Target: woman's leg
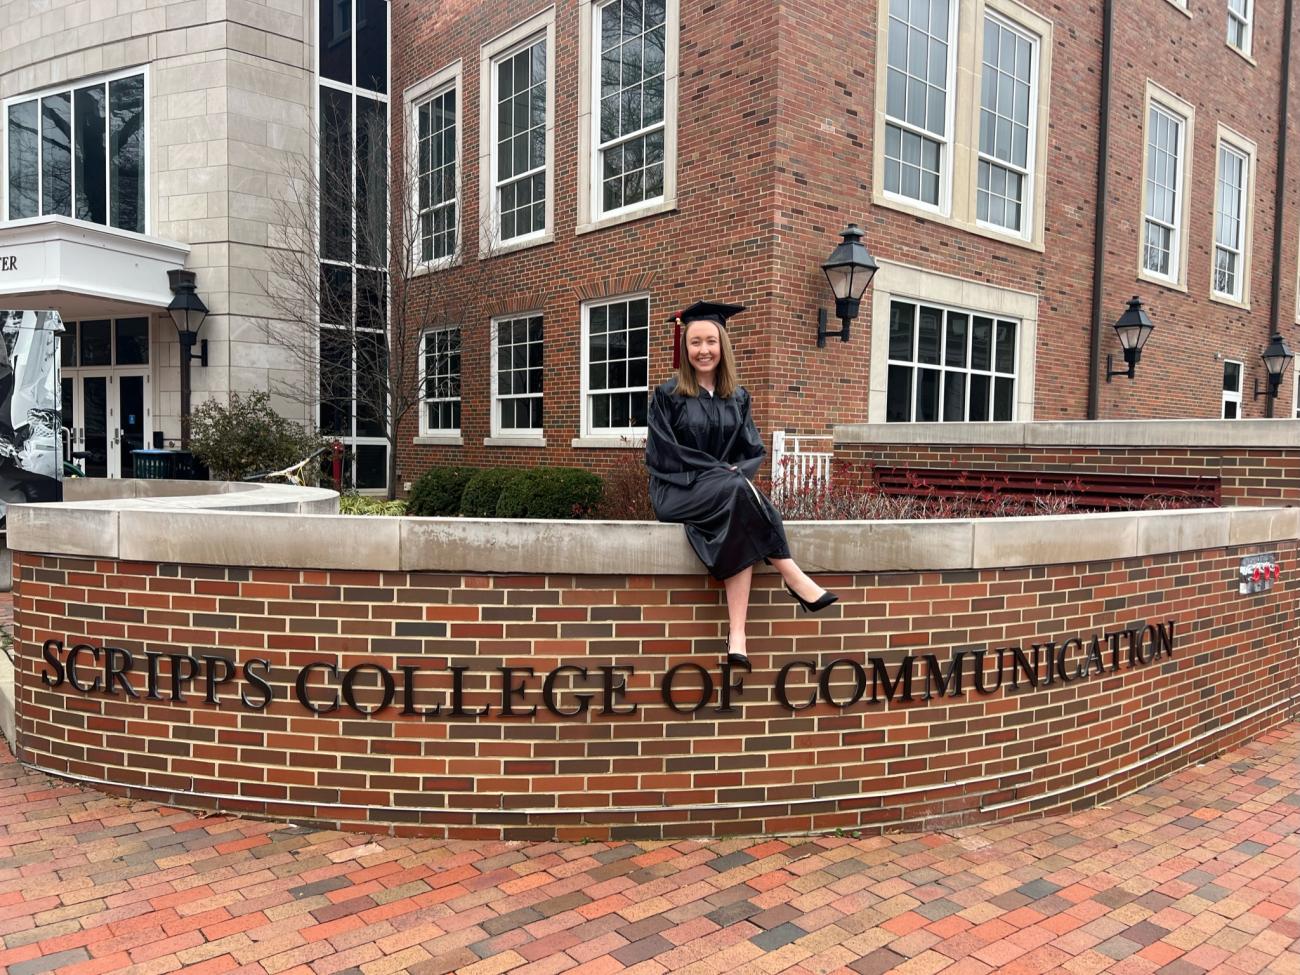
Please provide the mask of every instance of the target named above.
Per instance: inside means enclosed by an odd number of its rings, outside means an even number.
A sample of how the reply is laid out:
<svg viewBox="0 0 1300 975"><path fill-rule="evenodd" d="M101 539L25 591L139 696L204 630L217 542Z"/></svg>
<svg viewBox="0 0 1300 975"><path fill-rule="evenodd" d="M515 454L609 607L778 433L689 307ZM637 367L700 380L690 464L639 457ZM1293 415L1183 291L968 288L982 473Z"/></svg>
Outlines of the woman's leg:
<svg viewBox="0 0 1300 975"><path fill-rule="evenodd" d="M745 631L753 568L751 566L723 580L729 619L728 652L746 655L746 635Z"/></svg>
<svg viewBox="0 0 1300 975"><path fill-rule="evenodd" d="M792 558L770 558L770 563L778 572L787 586L805 600L812 603L826 591L820 586L798 567Z"/></svg>

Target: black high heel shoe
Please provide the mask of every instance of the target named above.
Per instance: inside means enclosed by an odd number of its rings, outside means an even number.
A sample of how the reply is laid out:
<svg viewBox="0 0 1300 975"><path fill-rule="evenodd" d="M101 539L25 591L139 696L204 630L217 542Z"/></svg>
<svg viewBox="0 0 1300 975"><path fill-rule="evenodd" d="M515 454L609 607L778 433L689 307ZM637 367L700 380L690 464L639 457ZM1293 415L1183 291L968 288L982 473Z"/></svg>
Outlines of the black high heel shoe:
<svg viewBox="0 0 1300 975"><path fill-rule="evenodd" d="M811 613L817 613L831 605L838 600L838 595L826 589L817 600L810 602L806 601L787 585L786 590L801 606L804 612Z"/></svg>
<svg viewBox="0 0 1300 975"><path fill-rule="evenodd" d="M731 652L729 638L726 645L726 659L727 663L734 666L742 664L749 666L749 659L746 653Z"/></svg>

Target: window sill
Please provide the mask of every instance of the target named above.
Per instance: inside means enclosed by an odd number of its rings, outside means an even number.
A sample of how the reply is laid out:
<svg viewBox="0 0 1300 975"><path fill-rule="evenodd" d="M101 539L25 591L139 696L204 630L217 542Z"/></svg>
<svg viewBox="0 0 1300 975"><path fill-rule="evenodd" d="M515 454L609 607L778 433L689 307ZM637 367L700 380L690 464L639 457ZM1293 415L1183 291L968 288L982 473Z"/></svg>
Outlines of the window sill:
<svg viewBox="0 0 1300 975"><path fill-rule="evenodd" d="M1185 0L1167 0L1167 2L1185 16L1190 19L1194 16L1192 13L1187 7Z"/></svg>
<svg viewBox="0 0 1300 975"><path fill-rule="evenodd" d="M1209 298L1211 302L1227 306L1244 311L1250 312L1251 307L1248 300L1239 300L1227 295L1220 294L1212 291Z"/></svg>
<svg viewBox="0 0 1300 975"><path fill-rule="evenodd" d="M1225 41L1225 45L1232 51L1253 67L1257 67L1257 62L1251 55L1238 48L1229 42Z"/></svg>
<svg viewBox="0 0 1300 975"><path fill-rule="evenodd" d="M483 445L489 447L507 447L546 448L547 442L544 437L498 435L484 438Z"/></svg>
<svg viewBox="0 0 1300 975"><path fill-rule="evenodd" d="M675 200L665 199L660 201L625 212L612 215L581 223L576 227L575 235L579 236L611 227L662 214L676 212L677 208Z"/></svg>
<svg viewBox="0 0 1300 975"><path fill-rule="evenodd" d="M637 433L630 433L619 436L592 435L575 438L571 441L571 447L575 448L596 449L644 449L646 436L645 432Z"/></svg>
<svg viewBox="0 0 1300 975"><path fill-rule="evenodd" d="M459 435L421 435L412 438L412 443L417 445L432 446L463 446L463 438Z"/></svg>
<svg viewBox="0 0 1300 975"><path fill-rule="evenodd" d="M461 266L462 262L459 251L453 257L416 264L407 278L411 279Z"/></svg>
<svg viewBox="0 0 1300 975"><path fill-rule="evenodd" d="M490 241L480 250L479 261L502 256L540 246L554 243L554 233L549 231L542 235L515 242L504 243L497 241Z"/></svg>
<svg viewBox="0 0 1300 975"><path fill-rule="evenodd" d="M1009 245L1041 253L1045 250L1043 240L1028 238L999 229L994 226L975 223L968 223L938 209L879 193L875 193L872 201L874 205L893 210L924 220L939 222L949 227L985 238L995 240Z"/></svg>
<svg viewBox="0 0 1300 975"><path fill-rule="evenodd" d="M1180 292L1185 294L1189 293L1186 284L1180 281L1168 278L1160 277L1140 269L1136 276L1139 281L1148 282L1167 289Z"/></svg>

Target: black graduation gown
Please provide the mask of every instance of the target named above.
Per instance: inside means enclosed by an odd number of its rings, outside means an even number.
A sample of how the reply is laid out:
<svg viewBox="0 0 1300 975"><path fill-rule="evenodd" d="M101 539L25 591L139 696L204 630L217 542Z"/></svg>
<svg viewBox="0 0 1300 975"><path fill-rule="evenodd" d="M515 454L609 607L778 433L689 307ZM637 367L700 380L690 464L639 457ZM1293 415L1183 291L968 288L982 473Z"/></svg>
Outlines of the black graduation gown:
<svg viewBox="0 0 1300 975"><path fill-rule="evenodd" d="M725 579L764 559L790 557L781 517L768 499L751 483L766 453L752 419L748 392L741 387L730 398L716 398L703 389L698 397L674 395L677 380L671 379L655 389L649 411L646 462L650 475L650 496L658 521L683 524L693 550L715 578Z"/></svg>

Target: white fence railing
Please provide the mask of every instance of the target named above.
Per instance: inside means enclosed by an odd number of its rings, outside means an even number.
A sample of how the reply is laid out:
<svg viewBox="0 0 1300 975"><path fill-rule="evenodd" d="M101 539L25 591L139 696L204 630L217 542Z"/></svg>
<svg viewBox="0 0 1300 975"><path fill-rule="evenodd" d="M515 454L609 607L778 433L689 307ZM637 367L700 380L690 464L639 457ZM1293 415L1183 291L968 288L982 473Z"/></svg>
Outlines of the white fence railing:
<svg viewBox="0 0 1300 975"><path fill-rule="evenodd" d="M773 432L772 471L772 492L775 500L780 500L788 492L803 494L813 491L823 491L829 487L831 478L833 437L829 436L814 436L792 435L780 430Z"/></svg>

